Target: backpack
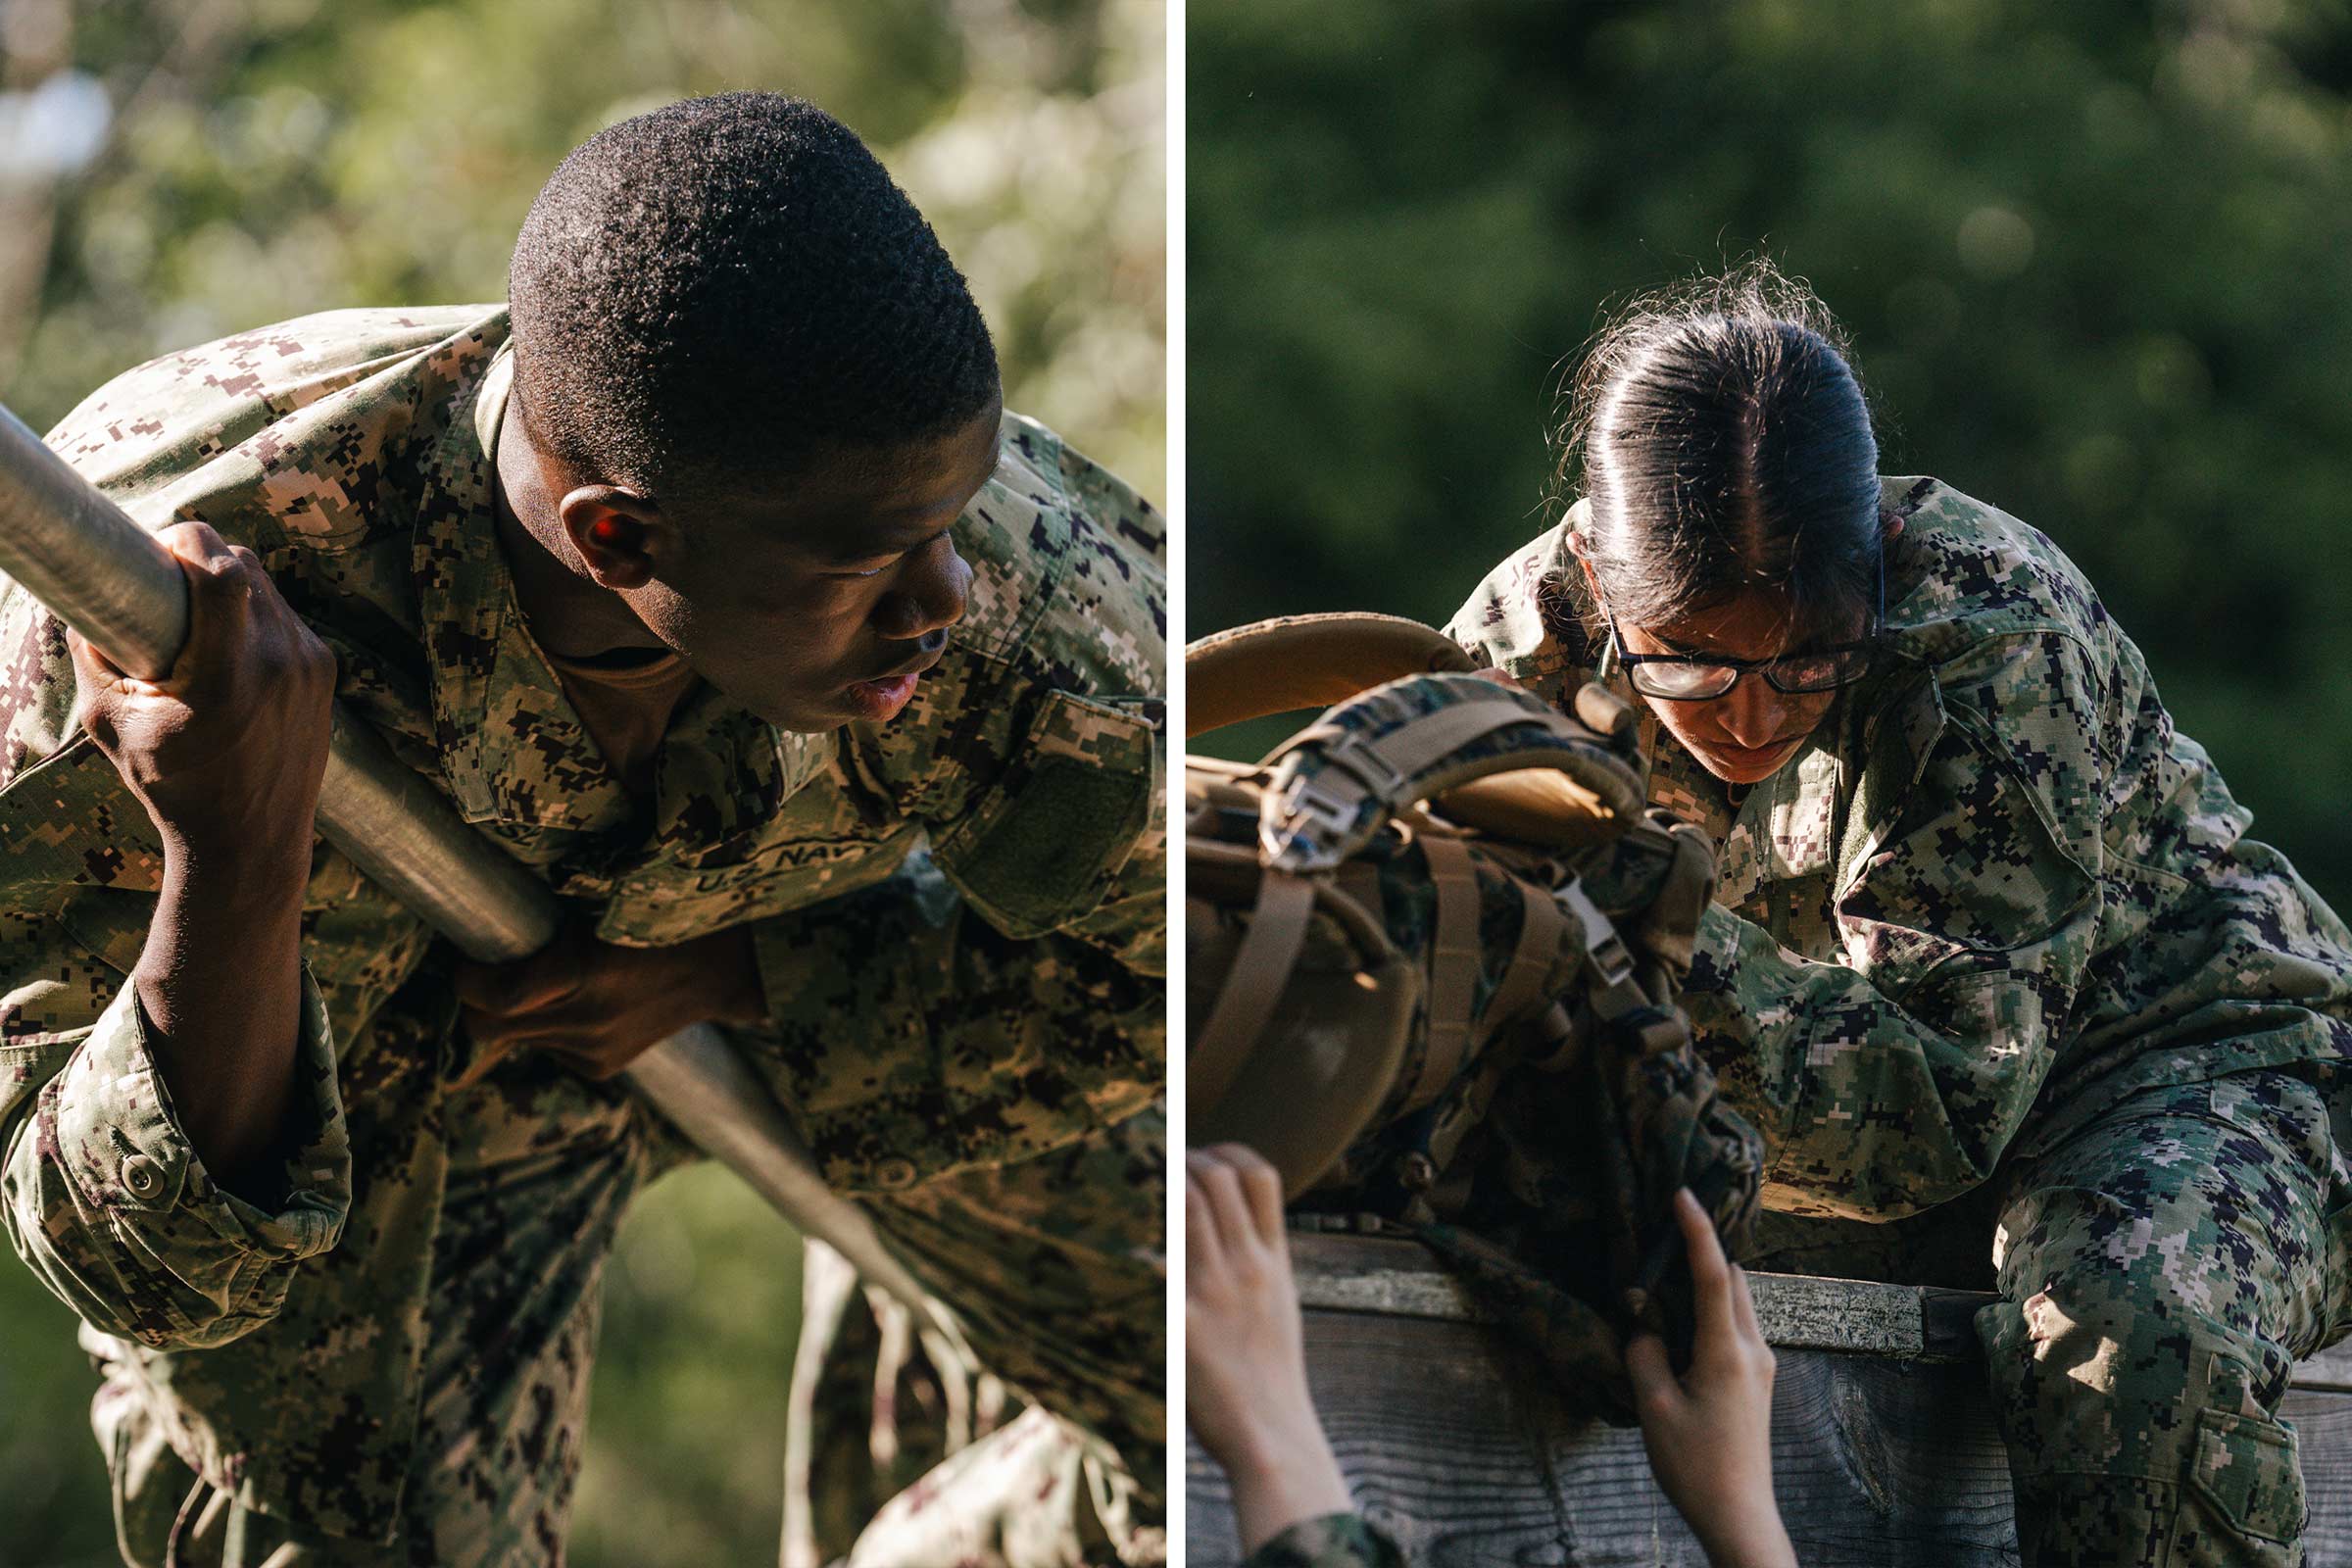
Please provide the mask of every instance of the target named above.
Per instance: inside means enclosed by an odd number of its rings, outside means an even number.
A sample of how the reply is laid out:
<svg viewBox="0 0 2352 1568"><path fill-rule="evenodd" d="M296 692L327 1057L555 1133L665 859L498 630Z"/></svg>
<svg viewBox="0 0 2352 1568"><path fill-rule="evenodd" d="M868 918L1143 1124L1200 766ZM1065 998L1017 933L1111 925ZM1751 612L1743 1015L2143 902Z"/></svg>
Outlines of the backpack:
<svg viewBox="0 0 2352 1568"><path fill-rule="evenodd" d="M1257 764L1186 758L1187 1095L1193 1143L1246 1143L1277 1165L1295 1207L1373 1217L1422 1238L1451 1264L1495 1317L1520 1326L1564 1381L1598 1390L1602 1414L1631 1414L1618 1346L1627 1332L1661 1331L1678 1358L1688 1353L1690 1287L1671 1207L1676 1187L1690 1186L1737 1249L1753 1219L1763 1159L1756 1133L1721 1102L1676 1002L1714 883L1714 847L1699 830L1647 810L1633 710L1601 686L1586 685L1568 713L1478 673L1462 649L1429 627L1389 615L1286 616L1203 638L1186 650L1190 733L1300 708L1328 708Z"/></svg>

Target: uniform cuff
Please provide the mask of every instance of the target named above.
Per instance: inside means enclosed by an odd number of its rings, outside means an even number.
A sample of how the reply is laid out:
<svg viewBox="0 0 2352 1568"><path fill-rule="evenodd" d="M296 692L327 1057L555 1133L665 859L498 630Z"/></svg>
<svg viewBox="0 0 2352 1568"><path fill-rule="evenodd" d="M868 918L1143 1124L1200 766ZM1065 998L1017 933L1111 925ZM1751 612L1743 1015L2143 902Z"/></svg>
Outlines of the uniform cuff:
<svg viewBox="0 0 2352 1568"><path fill-rule="evenodd" d="M115 1302L131 1336L149 1344L216 1343L273 1313L290 1278L290 1264L335 1246L351 1205L352 1163L328 1023L322 1000L306 966L301 979L300 1028L287 1119L276 1140L277 1159L258 1164L267 1179L249 1198L222 1189L198 1156L172 1106L168 1086L156 1067L132 986L122 987L65 1069L43 1092L38 1114L41 1140L56 1151L56 1163L90 1235L109 1233L122 1253L114 1260L125 1299Z"/></svg>
<svg viewBox="0 0 2352 1568"><path fill-rule="evenodd" d="M1294 1565L1310 1565L1314 1568L1404 1568L1404 1558L1395 1542L1351 1511L1318 1516L1293 1524L1266 1541L1247 1560L1243 1568L1290 1568Z"/></svg>

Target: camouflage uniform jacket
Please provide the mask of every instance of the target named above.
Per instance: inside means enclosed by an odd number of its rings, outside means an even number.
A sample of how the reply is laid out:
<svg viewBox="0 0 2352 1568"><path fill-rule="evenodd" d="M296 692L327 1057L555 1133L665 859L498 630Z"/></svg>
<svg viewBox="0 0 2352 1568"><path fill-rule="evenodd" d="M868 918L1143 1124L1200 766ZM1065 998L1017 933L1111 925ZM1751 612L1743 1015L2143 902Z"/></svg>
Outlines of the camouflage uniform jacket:
<svg viewBox="0 0 2352 1568"><path fill-rule="evenodd" d="M1870 677L1842 694L1795 759L1738 799L1647 722L1651 801L1704 826L1722 844L1721 878L1685 1001L1727 1099L1766 1135L1766 1206L1788 1212L1885 1219L1930 1207L1983 1183L2005 1152L2047 1149L2084 1118L2137 1091L2258 1068L2336 1061L2352 1054L2352 936L2275 850L2243 836L2249 820L2198 745L2176 731L2140 655L2071 563L2041 533L1931 478L1887 478L1882 506L1907 523L1887 558L1883 650ZM1583 502L1569 518L1489 574L1448 628L1465 647L1557 703L1571 695L1592 655L1558 586L1577 567L1564 537L1585 516Z"/></svg>
<svg viewBox="0 0 2352 1568"><path fill-rule="evenodd" d="M1164 630L1161 520L1134 494L1033 422L1007 416L998 471L955 526L974 575L967 614L897 721L816 735L781 734L705 686L671 719L651 802L634 799L605 762L524 627L493 527L490 452L510 377L504 306L326 313L153 361L94 393L48 440L148 527L194 516L257 550L279 589L339 656L339 695L487 836L598 916L606 941L657 946L804 906L886 878L920 841L969 906L1009 936L1088 943L1156 985L1165 955L1159 744ZM98 1336L109 1359L137 1365L175 1451L249 1505L339 1534L387 1539L407 1466L419 1349L432 1332L431 1243L441 1183L489 1120L519 1150L610 1136L616 1090L549 1071L489 1092L503 1102L444 1117L466 1049L429 951L433 935L322 843L305 896L306 1024L281 1190L259 1205L215 1184L178 1127L122 979L141 950L162 863L149 820L71 716L75 688L61 630L23 590L0 579L0 1191L17 1250ZM922 1042L859 1056L857 1082L780 1084L831 1181L846 1191L891 1191L1050 1150L1149 1106L1164 1079L1162 1041L1103 1030L1053 1060L934 1060ZM763 970L786 960L756 923Z"/></svg>
<svg viewBox="0 0 2352 1568"><path fill-rule="evenodd" d="M1394 1540L1353 1512L1319 1516L1295 1523L1268 1540L1247 1558L1243 1568L1404 1568L1404 1556Z"/></svg>

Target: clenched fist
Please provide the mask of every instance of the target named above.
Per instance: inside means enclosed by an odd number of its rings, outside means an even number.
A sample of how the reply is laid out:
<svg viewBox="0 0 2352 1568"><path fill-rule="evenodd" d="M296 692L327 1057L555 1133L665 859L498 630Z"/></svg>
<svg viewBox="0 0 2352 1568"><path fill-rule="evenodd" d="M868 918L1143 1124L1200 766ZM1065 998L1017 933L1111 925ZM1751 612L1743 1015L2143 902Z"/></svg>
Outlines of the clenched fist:
<svg viewBox="0 0 2352 1568"><path fill-rule="evenodd" d="M78 687L80 723L152 816L169 853L176 849L245 865L258 878L307 871L317 805L327 757L336 670L334 655L291 611L249 548L231 545L206 523L186 521L157 535L178 560L189 588L188 639L168 676L159 682L128 676L77 635L69 638Z"/></svg>

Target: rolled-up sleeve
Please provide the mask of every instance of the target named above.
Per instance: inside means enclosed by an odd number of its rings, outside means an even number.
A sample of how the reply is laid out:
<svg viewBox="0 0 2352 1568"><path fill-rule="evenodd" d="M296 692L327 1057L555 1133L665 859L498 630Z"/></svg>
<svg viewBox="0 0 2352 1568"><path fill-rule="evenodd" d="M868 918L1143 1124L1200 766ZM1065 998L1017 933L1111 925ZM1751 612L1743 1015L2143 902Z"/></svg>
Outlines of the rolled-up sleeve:
<svg viewBox="0 0 2352 1568"><path fill-rule="evenodd" d="M336 1245L352 1202L352 1163L325 1004L305 969L293 1095L277 1152L242 1195L223 1188L196 1155L151 1054L133 991L123 985L86 1028L12 1036L0 1050L0 1206L15 1249L51 1291L95 1329L157 1348L202 1348L231 1341L276 1314L300 1262ZM63 955L52 973L74 961Z"/></svg>

